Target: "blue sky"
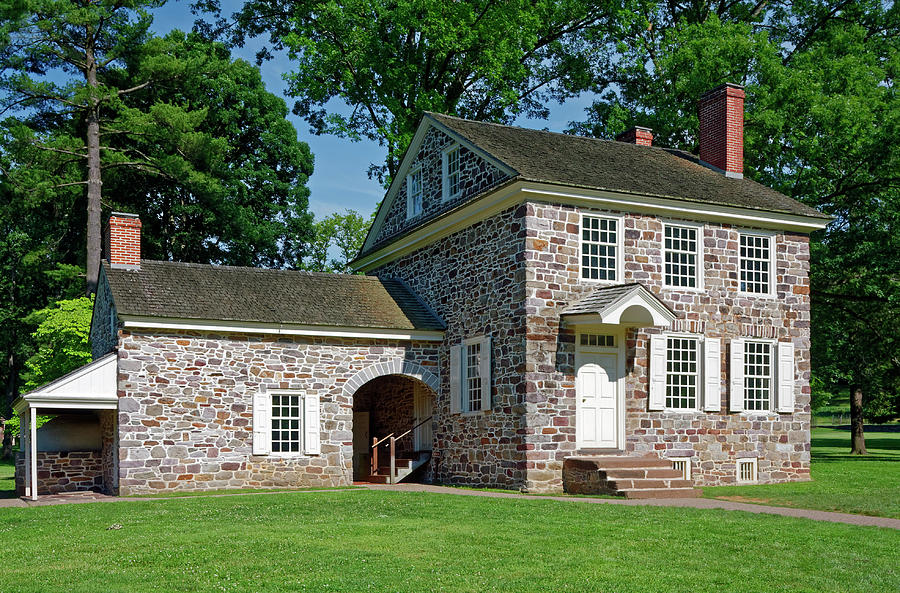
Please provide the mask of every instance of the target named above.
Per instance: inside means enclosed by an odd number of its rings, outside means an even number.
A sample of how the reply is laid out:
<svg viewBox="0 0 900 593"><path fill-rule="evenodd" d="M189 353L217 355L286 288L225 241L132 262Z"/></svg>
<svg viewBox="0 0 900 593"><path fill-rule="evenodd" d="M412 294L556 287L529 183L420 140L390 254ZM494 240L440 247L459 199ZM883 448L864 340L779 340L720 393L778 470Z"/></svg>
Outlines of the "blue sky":
<svg viewBox="0 0 900 593"><path fill-rule="evenodd" d="M315 170L308 184L311 190L310 209L318 217L353 208L368 217L383 196L383 190L377 181L369 180L366 173L369 163L384 161L386 151L375 142L367 141L354 142L328 135L317 136L310 133L308 125L296 116L289 115L301 139L309 144L315 158ZM518 119L516 125L562 131L571 121L584 119L584 108L592 103L590 96L583 96L560 105L551 106L550 119L544 120ZM171 1L154 12L154 30L161 35L173 29L190 30L196 17L190 13L190 1ZM291 69L290 60L283 54L261 65L262 76L268 90L283 97L285 87L282 75ZM262 46L263 39L259 39L233 51L234 56L253 62L257 48ZM229 15L241 7L242 1L222 0L223 13ZM342 110L345 106L335 101L333 108ZM285 97L290 107L292 103L291 97Z"/></svg>

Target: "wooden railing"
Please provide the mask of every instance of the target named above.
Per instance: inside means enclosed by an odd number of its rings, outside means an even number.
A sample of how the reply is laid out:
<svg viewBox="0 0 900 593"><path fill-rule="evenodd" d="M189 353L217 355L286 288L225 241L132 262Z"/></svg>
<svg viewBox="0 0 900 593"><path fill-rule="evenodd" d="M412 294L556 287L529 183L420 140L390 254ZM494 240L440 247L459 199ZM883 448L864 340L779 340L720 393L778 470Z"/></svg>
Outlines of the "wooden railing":
<svg viewBox="0 0 900 593"><path fill-rule="evenodd" d="M433 416L429 416L400 435L396 437L392 433L380 439L373 437L371 460L371 468L370 475L376 475L379 467L378 460L378 450L380 445L388 440L389 443L390 467L389 483L394 484L396 473L396 443L402 439L408 436L417 428L432 420Z"/></svg>

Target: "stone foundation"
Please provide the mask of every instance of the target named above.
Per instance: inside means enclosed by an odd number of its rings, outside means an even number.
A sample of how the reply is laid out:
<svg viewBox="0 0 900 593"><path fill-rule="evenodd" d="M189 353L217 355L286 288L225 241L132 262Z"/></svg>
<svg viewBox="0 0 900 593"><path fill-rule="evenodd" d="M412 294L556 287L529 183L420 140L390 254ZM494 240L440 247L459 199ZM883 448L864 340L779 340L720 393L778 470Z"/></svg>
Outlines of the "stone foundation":
<svg viewBox="0 0 900 593"><path fill-rule="evenodd" d="M38 495L56 494L65 492L88 491L104 491L102 460L100 451L66 452L48 452L38 451L37 458ZM15 480L17 496L24 495L25 480L24 471L25 459L23 453L16 455L15 468Z"/></svg>

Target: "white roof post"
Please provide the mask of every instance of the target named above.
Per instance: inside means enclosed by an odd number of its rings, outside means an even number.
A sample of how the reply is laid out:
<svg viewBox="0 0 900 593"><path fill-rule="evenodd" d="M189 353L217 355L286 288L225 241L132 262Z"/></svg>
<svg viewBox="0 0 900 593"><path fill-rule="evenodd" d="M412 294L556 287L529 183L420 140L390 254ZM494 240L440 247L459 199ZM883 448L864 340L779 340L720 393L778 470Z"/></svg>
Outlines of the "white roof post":
<svg viewBox="0 0 900 593"><path fill-rule="evenodd" d="M38 489L37 474L37 437L36 414L36 408L29 406L29 422L30 446L29 450L30 462L30 476L26 479L29 479L31 484L31 500L37 500Z"/></svg>

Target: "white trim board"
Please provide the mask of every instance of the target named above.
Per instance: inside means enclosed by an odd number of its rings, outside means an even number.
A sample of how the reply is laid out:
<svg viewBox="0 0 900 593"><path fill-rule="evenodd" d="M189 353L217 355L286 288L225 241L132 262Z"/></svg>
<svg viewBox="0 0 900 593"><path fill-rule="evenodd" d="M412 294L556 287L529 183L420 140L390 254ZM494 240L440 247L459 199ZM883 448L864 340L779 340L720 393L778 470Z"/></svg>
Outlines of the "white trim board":
<svg viewBox="0 0 900 593"><path fill-rule="evenodd" d="M146 317L119 314L125 329L168 329L234 333L247 333L325 337L442 341L445 333L439 330L404 330L373 328L359 328L339 326L321 326L290 324L282 324L212 320Z"/></svg>
<svg viewBox="0 0 900 593"><path fill-rule="evenodd" d="M522 202L553 203L609 212L654 214L663 217L693 220L697 222L714 222L780 231L791 231L807 233L826 227L829 221L820 218L721 205L608 191L583 189L518 180L507 183L434 219L406 235L363 257L350 263L354 271L370 271L404 255L426 246L459 230Z"/></svg>

